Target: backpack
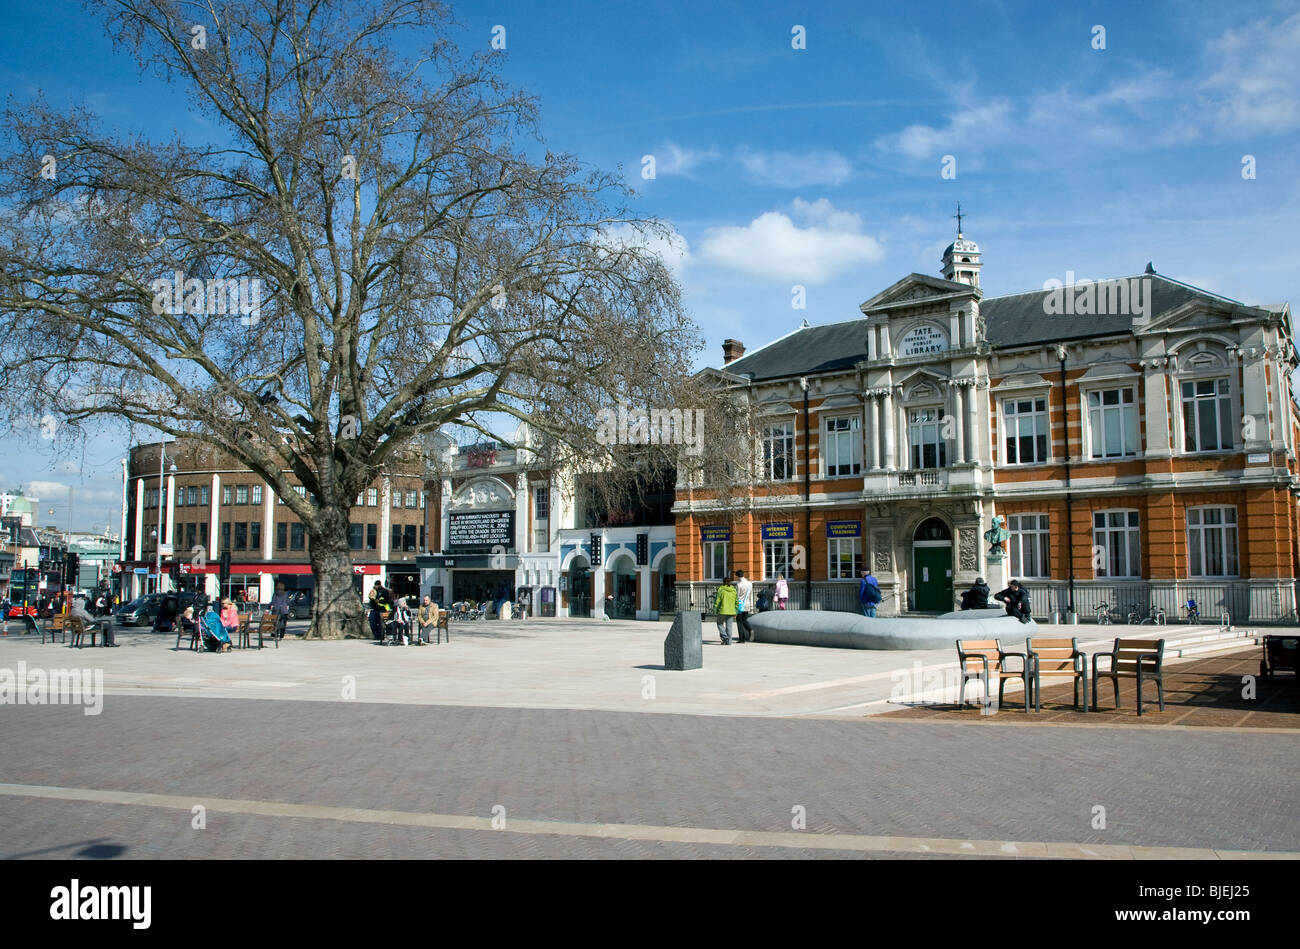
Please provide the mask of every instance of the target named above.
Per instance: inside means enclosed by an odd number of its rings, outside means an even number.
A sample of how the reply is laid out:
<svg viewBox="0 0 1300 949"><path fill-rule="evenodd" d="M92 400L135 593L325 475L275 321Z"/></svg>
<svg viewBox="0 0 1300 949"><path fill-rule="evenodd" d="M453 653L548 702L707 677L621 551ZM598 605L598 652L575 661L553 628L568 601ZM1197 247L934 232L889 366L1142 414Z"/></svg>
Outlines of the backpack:
<svg viewBox="0 0 1300 949"><path fill-rule="evenodd" d="M864 602L872 605L880 603L883 599L879 589L875 584L867 583L865 593Z"/></svg>

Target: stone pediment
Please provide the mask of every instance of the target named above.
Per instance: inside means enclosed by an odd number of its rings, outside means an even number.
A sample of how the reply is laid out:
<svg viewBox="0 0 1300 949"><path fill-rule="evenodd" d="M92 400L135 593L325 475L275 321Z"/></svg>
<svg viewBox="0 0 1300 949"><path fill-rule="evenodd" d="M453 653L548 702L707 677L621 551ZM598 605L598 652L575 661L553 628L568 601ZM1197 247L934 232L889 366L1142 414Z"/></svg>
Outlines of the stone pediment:
<svg viewBox="0 0 1300 949"><path fill-rule="evenodd" d="M924 303L937 302L968 295L977 299L982 295L978 289L962 283L922 274L912 273L862 304L859 308L865 315L918 305Z"/></svg>
<svg viewBox="0 0 1300 949"><path fill-rule="evenodd" d="M454 494L448 506L449 511L475 511L512 510L515 505L514 494L504 483L496 479L478 479L464 486Z"/></svg>

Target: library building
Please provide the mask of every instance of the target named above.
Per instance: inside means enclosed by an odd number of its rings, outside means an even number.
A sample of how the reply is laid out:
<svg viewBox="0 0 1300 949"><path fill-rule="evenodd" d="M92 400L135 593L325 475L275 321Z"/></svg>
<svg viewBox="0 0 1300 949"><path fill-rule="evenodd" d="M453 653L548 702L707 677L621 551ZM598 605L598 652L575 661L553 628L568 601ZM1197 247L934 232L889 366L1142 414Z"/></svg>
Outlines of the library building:
<svg viewBox="0 0 1300 949"><path fill-rule="evenodd" d="M729 339L715 380L747 399L760 419L760 482L743 511L725 504L703 484L677 485L677 601L701 609L724 574L742 569L761 589L786 576L791 608L856 609L858 579L865 568L875 573L884 597L879 614L935 614L956 609L961 593L982 576L997 593L1011 577L1025 581L1037 617L1092 619L1103 602L1120 614L1163 609L1172 621L1192 599L1205 619L1245 622L1297 621L1295 585L1300 558L1296 449L1300 416L1289 382L1297 361L1288 304L1250 306L1162 275L1149 263L1143 273L1104 281L1050 281L1044 289L986 299L980 287L982 251L960 233L942 256L941 277L912 273L866 300L853 320L802 328L755 350Z"/></svg>

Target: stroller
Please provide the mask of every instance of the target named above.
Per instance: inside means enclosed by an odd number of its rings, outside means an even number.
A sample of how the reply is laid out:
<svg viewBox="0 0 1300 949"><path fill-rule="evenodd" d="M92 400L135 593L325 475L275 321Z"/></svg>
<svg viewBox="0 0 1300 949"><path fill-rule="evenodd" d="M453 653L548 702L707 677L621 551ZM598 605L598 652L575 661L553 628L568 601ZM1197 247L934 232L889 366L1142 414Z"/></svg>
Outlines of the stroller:
<svg viewBox="0 0 1300 949"><path fill-rule="evenodd" d="M209 611L203 615L200 627L203 643L209 652L225 652L230 650L232 645L229 636L221 623L219 615L215 612Z"/></svg>

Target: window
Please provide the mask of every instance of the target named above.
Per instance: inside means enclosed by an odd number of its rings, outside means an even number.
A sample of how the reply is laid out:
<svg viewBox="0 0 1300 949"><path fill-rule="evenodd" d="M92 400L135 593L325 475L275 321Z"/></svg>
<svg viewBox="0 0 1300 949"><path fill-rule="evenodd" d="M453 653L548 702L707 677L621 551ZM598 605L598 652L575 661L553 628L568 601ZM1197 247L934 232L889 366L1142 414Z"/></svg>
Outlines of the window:
<svg viewBox="0 0 1300 949"><path fill-rule="evenodd" d="M1007 520L1007 529L1011 534L1009 541L1011 575L1035 578L1046 578L1050 576L1049 550L1049 515L1034 514L1010 515Z"/></svg>
<svg viewBox="0 0 1300 949"><path fill-rule="evenodd" d="M355 506L359 507L364 505L364 492L358 494L356 501Z"/></svg>
<svg viewBox="0 0 1300 949"><path fill-rule="evenodd" d="M1184 437L1184 450L1188 452L1224 450L1232 448L1234 442L1229 382L1228 378L1210 380L1186 381L1182 383L1182 394Z"/></svg>
<svg viewBox="0 0 1300 949"><path fill-rule="evenodd" d="M828 544L829 580L848 580L855 579L861 571L860 563L861 557L860 538L830 538Z"/></svg>
<svg viewBox="0 0 1300 949"><path fill-rule="evenodd" d="M402 534L402 525L391 525L390 548L390 552L396 552L401 550Z"/></svg>
<svg viewBox="0 0 1300 949"><path fill-rule="evenodd" d="M1096 576L1115 578L1140 578L1139 512L1135 511L1105 511L1093 513L1094 564L1100 563L1095 569Z"/></svg>
<svg viewBox="0 0 1300 949"><path fill-rule="evenodd" d="M427 494L422 491L419 494L419 505L420 509L424 509L426 505Z"/></svg>
<svg viewBox="0 0 1300 949"><path fill-rule="evenodd" d="M234 526L234 550L246 550L248 538L248 525L243 522L236 522Z"/></svg>
<svg viewBox="0 0 1300 949"><path fill-rule="evenodd" d="M946 446L942 437L941 426L942 411L939 407L909 410L909 442L911 449L911 468L916 469L946 467Z"/></svg>
<svg viewBox="0 0 1300 949"><path fill-rule="evenodd" d="M205 522L199 525L200 543L206 549L209 542L209 524Z"/></svg>
<svg viewBox="0 0 1300 949"><path fill-rule="evenodd" d="M291 540L290 549L295 550L303 550L305 547L305 531L302 523L292 523L290 532Z"/></svg>
<svg viewBox="0 0 1300 949"><path fill-rule="evenodd" d="M228 505L232 503L233 495L231 486L225 485L222 489L222 503Z"/></svg>
<svg viewBox="0 0 1300 949"><path fill-rule="evenodd" d="M221 550L230 550L230 538L231 534L229 522L223 522L221 525Z"/></svg>
<svg viewBox="0 0 1300 949"><path fill-rule="evenodd" d="M261 504L263 499L263 485L253 485L252 488L251 502L254 504Z"/></svg>
<svg viewBox="0 0 1300 949"><path fill-rule="evenodd" d="M781 576L790 577L790 542L786 540L770 540L763 542L764 550L764 575L765 579L773 580Z"/></svg>
<svg viewBox="0 0 1300 949"><path fill-rule="evenodd" d="M205 506L209 504L209 486L201 486L199 490L199 504Z"/></svg>
<svg viewBox="0 0 1300 949"><path fill-rule="evenodd" d="M1107 458L1133 456L1138 452L1138 420L1134 388L1127 388L1093 391L1088 393L1089 421L1091 432L1091 458Z"/></svg>
<svg viewBox="0 0 1300 949"><path fill-rule="evenodd" d="M371 523L366 525L367 531L367 550L377 550L377 524Z"/></svg>
<svg viewBox="0 0 1300 949"><path fill-rule="evenodd" d="M186 524L186 548L192 552L196 544L196 538L197 524L193 523Z"/></svg>
<svg viewBox="0 0 1300 949"><path fill-rule="evenodd" d="M186 493L185 489L182 487L176 491L176 507L185 506Z"/></svg>
<svg viewBox="0 0 1300 949"><path fill-rule="evenodd" d="M823 449L826 460L826 477L834 477L861 473L861 465L858 447L861 440L859 436L860 419L856 416L827 419Z"/></svg>
<svg viewBox="0 0 1300 949"><path fill-rule="evenodd" d="M416 525L405 525L403 529L403 537L402 550L413 552L417 550L416 543Z"/></svg>
<svg viewBox="0 0 1300 949"><path fill-rule="evenodd" d="M305 486L301 485L295 485L294 490L300 497L306 500L308 495Z"/></svg>
<svg viewBox="0 0 1300 949"><path fill-rule="evenodd" d="M378 489L373 487L366 490L366 500L367 506L373 507L378 506Z"/></svg>
<svg viewBox="0 0 1300 949"><path fill-rule="evenodd" d="M762 442L762 475L766 480L787 480L795 477L793 422L786 422L767 426L764 430Z"/></svg>
<svg viewBox="0 0 1300 949"><path fill-rule="evenodd" d="M538 486L534 488L535 520L547 520L549 517L549 486Z"/></svg>
<svg viewBox="0 0 1300 949"><path fill-rule="evenodd" d="M402 508L404 497L402 490L398 489L392 490L393 506L395 508Z"/></svg>
<svg viewBox="0 0 1300 949"><path fill-rule="evenodd" d="M254 550L261 550L261 525L260 521L256 521L249 524L249 549Z"/></svg>
<svg viewBox="0 0 1300 949"><path fill-rule="evenodd" d="M355 523L350 523L348 528L350 549L355 550L361 550L363 543L363 525Z"/></svg>
<svg viewBox="0 0 1300 949"><path fill-rule="evenodd" d="M1005 464L1022 464L1041 463L1048 460L1048 417L1045 398L1007 400L1003 401L1003 422L1005 430Z"/></svg>
<svg viewBox="0 0 1300 949"><path fill-rule="evenodd" d="M409 509L415 509L418 503L417 496L419 492L414 489L408 489L406 492L406 507Z"/></svg>
<svg viewBox="0 0 1300 949"><path fill-rule="evenodd" d="M1238 575L1237 512L1235 507L1216 507L1192 508L1187 511L1187 526L1190 575L1196 577L1234 577Z"/></svg>
<svg viewBox="0 0 1300 949"><path fill-rule="evenodd" d="M703 543L703 549L706 580L722 580L728 572L728 551L729 543L725 541L712 541Z"/></svg>
<svg viewBox="0 0 1300 949"><path fill-rule="evenodd" d="M196 506L201 503L207 504L206 487L203 491L203 497L200 503L199 497L199 488L192 486L187 489L187 504L190 506Z"/></svg>
<svg viewBox="0 0 1300 949"><path fill-rule="evenodd" d="M426 550L426 529L422 524L419 528L419 550Z"/></svg>
<svg viewBox="0 0 1300 949"><path fill-rule="evenodd" d="M276 524L276 548L282 550L286 548L287 534L287 524L283 522Z"/></svg>

